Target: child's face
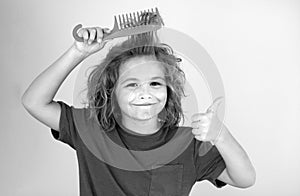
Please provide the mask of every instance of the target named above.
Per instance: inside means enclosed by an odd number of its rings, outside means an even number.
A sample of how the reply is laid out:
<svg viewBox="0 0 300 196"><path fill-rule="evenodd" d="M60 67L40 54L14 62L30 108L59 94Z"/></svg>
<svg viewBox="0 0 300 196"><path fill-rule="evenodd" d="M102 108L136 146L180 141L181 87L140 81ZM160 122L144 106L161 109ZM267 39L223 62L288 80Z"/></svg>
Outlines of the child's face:
<svg viewBox="0 0 300 196"><path fill-rule="evenodd" d="M161 112L165 105L167 100L167 91L165 77L162 63L148 56L144 56L142 57L135 57L130 59L120 66L119 73L119 77L116 88L116 95L117 101L121 110L122 118L123 120L126 119L142 121L151 120L149 119L157 118L157 115Z"/></svg>

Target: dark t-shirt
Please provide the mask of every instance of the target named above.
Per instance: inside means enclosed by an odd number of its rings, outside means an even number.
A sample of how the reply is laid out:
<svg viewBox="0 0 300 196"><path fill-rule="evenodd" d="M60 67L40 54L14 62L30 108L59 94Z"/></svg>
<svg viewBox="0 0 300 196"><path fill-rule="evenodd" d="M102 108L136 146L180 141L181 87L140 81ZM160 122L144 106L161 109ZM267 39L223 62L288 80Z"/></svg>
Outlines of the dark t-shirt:
<svg viewBox="0 0 300 196"><path fill-rule="evenodd" d="M188 196L193 186L197 181L208 180L218 188L227 185L223 182L218 180L217 178L225 168L225 163L215 146L208 151L204 156L199 156L198 151L202 142L193 138L186 141L190 141L178 156L162 166L146 170L133 170L123 169L107 163L100 158L101 150L106 148L106 142L98 131L99 127L87 120L89 114L87 108L75 108L61 101L57 101L61 106L61 113L59 126L60 130L59 132L53 129L51 131L54 138L69 145L76 151L79 169L80 195L83 196L163 196ZM114 130L105 133L114 143L129 150L141 151L146 152L150 150L154 150L171 142L172 137L178 136L178 138L183 137L187 138L192 137L191 131L192 127L179 127L172 129L162 128L154 134L140 136L126 131L118 125ZM114 153L107 155L113 160ZM100 149L98 145L100 140L103 144ZM107 151L111 150L107 147Z"/></svg>

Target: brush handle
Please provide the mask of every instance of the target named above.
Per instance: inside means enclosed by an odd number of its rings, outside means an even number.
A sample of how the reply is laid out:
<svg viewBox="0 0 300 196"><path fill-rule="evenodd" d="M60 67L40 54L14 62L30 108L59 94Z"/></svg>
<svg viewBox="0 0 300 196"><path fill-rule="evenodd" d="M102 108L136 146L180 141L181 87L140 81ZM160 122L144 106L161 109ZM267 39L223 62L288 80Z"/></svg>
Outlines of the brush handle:
<svg viewBox="0 0 300 196"><path fill-rule="evenodd" d="M82 29L82 24L80 24L76 25L73 29L73 32L72 33L75 40L79 42L84 42L84 41L83 37L79 37L78 35L78 31L81 27ZM102 29L103 35L102 41L103 39L104 41L104 38L109 34L105 33ZM96 43L96 40L95 41Z"/></svg>
<svg viewBox="0 0 300 196"><path fill-rule="evenodd" d="M80 28L82 28L82 24L80 24L76 25L73 29L73 32L72 33L75 40L79 42L83 42L84 41L83 37L79 37L77 33Z"/></svg>

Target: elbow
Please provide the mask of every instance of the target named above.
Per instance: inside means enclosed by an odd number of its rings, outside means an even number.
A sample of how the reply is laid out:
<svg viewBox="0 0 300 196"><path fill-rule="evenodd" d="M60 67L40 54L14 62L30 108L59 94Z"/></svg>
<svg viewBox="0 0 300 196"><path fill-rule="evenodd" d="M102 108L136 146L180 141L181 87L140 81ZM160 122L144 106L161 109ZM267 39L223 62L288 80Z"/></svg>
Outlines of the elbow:
<svg viewBox="0 0 300 196"><path fill-rule="evenodd" d="M250 187L254 185L256 181L256 172L253 166L252 165L252 170L249 175L249 183L248 187Z"/></svg>
<svg viewBox="0 0 300 196"><path fill-rule="evenodd" d="M37 99L34 99L32 95L28 94L26 92L22 95L21 100L22 105L26 108L34 106L32 105L36 105L38 104L36 100Z"/></svg>
<svg viewBox="0 0 300 196"><path fill-rule="evenodd" d="M31 108L32 108L38 104L35 102L29 97L24 94L21 98L21 102L24 108L27 110Z"/></svg>
<svg viewBox="0 0 300 196"><path fill-rule="evenodd" d="M254 179L252 179L250 180L241 186L239 187L242 188L248 188L252 187L255 183L256 180Z"/></svg>
<svg viewBox="0 0 300 196"><path fill-rule="evenodd" d="M256 181L256 171L254 167L253 166L252 164L245 172L243 183L241 187L242 188L248 188L254 186Z"/></svg>
<svg viewBox="0 0 300 196"><path fill-rule="evenodd" d="M20 98L22 99L20 100L23 106L26 106L27 105L27 101L25 96L24 95Z"/></svg>
<svg viewBox="0 0 300 196"><path fill-rule="evenodd" d="M248 187L250 187L254 185L256 181L256 173L255 170L251 176L251 178L250 178Z"/></svg>
<svg viewBox="0 0 300 196"><path fill-rule="evenodd" d="M21 102L22 104L25 108L29 106L30 104L29 100L25 95L25 93L21 98Z"/></svg>
<svg viewBox="0 0 300 196"><path fill-rule="evenodd" d="M256 174L254 170L253 172L250 173L252 174L248 174L247 177L243 182L244 183L240 183L238 187L241 188L247 188L251 187L255 184L256 180Z"/></svg>

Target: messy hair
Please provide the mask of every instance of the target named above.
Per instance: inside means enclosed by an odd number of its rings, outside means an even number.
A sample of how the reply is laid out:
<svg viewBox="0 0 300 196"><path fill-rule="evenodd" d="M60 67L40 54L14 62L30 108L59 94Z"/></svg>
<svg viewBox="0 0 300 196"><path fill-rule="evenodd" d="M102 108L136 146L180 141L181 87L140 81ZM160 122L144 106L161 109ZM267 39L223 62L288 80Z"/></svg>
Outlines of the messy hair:
<svg viewBox="0 0 300 196"><path fill-rule="evenodd" d="M182 60L174 55L172 48L168 45L160 42L155 31L141 34L129 36L128 39L111 47L108 53L99 65L95 65L88 78L87 85L87 104L90 112L89 115L89 119L94 118L98 124L102 127L104 131L109 131L115 128L118 122L118 118L120 113L120 109L117 103L115 92L116 86L119 76L119 70L120 66L133 57L146 56L150 56L154 57L154 60L161 62L164 71L167 89L167 99L165 107L158 115L158 119L163 122L162 126L170 128L178 126L182 118L184 118L181 102L182 97L186 96L184 92L185 76L184 72L180 68L178 63Z"/></svg>

